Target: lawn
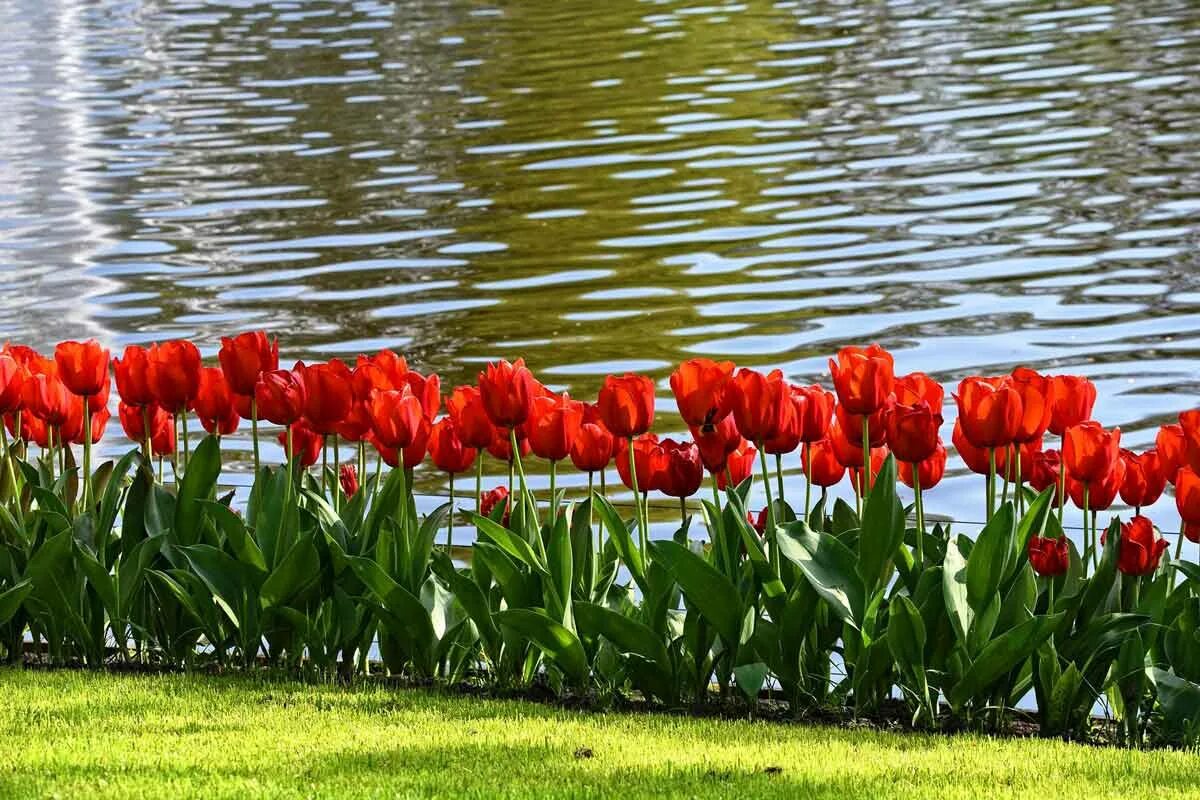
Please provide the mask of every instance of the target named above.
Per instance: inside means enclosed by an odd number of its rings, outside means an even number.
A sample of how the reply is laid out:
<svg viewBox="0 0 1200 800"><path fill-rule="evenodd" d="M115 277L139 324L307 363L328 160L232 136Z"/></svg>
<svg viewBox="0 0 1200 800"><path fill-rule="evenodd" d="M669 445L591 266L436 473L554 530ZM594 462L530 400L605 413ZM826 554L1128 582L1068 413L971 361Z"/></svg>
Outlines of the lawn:
<svg viewBox="0 0 1200 800"><path fill-rule="evenodd" d="M394 797L398 796L531 797L829 797L833 798L968 797L1155 797L1196 797L1200 789L1200 755L1177 752L1129 752L1046 741L904 735L800 725L696 719L662 715L580 713L518 701L496 701L371 686L350 689L236 677L110 675L69 671L45 673L4 670L0 672L0 795L7 797Z"/></svg>

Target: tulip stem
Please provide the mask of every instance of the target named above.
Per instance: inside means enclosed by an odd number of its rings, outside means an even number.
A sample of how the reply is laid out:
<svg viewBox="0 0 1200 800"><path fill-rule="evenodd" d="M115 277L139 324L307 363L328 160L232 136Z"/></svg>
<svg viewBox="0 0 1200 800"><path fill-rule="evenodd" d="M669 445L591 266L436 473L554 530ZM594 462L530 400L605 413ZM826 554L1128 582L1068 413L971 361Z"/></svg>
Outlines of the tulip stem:
<svg viewBox="0 0 1200 800"><path fill-rule="evenodd" d="M714 472L710 475L714 504L719 517L721 510L721 503L717 476Z"/></svg>
<svg viewBox="0 0 1200 800"><path fill-rule="evenodd" d="M342 491L340 485L340 463L339 438L336 433L333 436L333 458L334 462L332 482L332 495L334 499L334 510L340 510Z"/></svg>
<svg viewBox="0 0 1200 800"><path fill-rule="evenodd" d="M512 452L513 462L520 482L521 498L522 506L531 511L535 526L539 521L539 517L535 502L528 491L526 479L521 460L515 429L510 429L509 433Z"/></svg>
<svg viewBox="0 0 1200 800"><path fill-rule="evenodd" d="M862 448L863 460L863 479L862 496L864 507L867 499L866 496L869 492L871 487L870 463L871 459L869 429L869 416L864 414L862 424L862 434L863 444Z"/></svg>
<svg viewBox="0 0 1200 800"><path fill-rule="evenodd" d="M634 440L632 436L628 438L628 457L631 487L633 492L635 507L637 512L639 529L639 542L641 554L644 561L647 553L647 543L646 520L643 515L640 503L634 451Z"/></svg>
<svg viewBox="0 0 1200 800"><path fill-rule="evenodd" d="M483 452L482 450L477 453L475 467L475 490L477 510L476 513L482 516L482 482L483 460Z"/></svg>
<svg viewBox="0 0 1200 800"><path fill-rule="evenodd" d="M187 413L185 408L180 416L182 429L182 438L183 458L182 465L184 472L186 472L189 458L189 447L187 421ZM289 450L291 449L290 436L289 437Z"/></svg>
<svg viewBox="0 0 1200 800"><path fill-rule="evenodd" d="M915 462L912 466L912 473L915 496L915 506L917 519L916 544L916 567L922 570L924 562L924 549L925 527L922 490L919 472L919 464Z"/></svg>
<svg viewBox="0 0 1200 800"><path fill-rule="evenodd" d="M767 539L770 544L770 562L775 575L780 575L780 561L775 532L775 519L767 458L761 443L756 444L759 454L760 466L764 482L764 489L766 496L766 504L767 514L766 527Z"/></svg>
<svg viewBox="0 0 1200 800"><path fill-rule="evenodd" d="M784 485L782 467L782 454L775 454L775 461L776 473L778 496L781 507L786 504L784 489Z"/></svg>
<svg viewBox="0 0 1200 800"><path fill-rule="evenodd" d="M455 499L454 478L455 476L452 471L449 475L449 503L448 526L446 550L448 555L453 558L452 550L453 546L454 519L455 511L454 505Z"/></svg>
<svg viewBox="0 0 1200 800"><path fill-rule="evenodd" d="M1175 553L1175 561L1181 561L1183 541L1185 537L1184 532L1187 524L1181 522L1181 525ZM11 468L11 462L10 464L10 470Z"/></svg>
<svg viewBox="0 0 1200 800"><path fill-rule="evenodd" d="M986 494L986 503L987 507L986 512L985 522L990 521L994 513L995 507L995 487L994 483L996 474L996 460L995 447L989 448L989 470Z"/></svg>
<svg viewBox="0 0 1200 800"><path fill-rule="evenodd" d="M152 455L152 432L150 418L150 410L148 405L141 407L141 412L143 427L143 454L147 463L150 464Z"/></svg>
<svg viewBox="0 0 1200 800"><path fill-rule="evenodd" d="M549 506L550 512L550 524L552 525L556 522L558 509L557 504L556 482L557 460L551 459L550 464L549 476L550 482L549 490L550 496Z"/></svg>
<svg viewBox="0 0 1200 800"><path fill-rule="evenodd" d="M686 500L683 496L679 498L681 517L681 526L686 526L688 519Z"/></svg>
<svg viewBox="0 0 1200 800"><path fill-rule="evenodd" d="M358 474L365 483L367 479L366 468L366 444L362 441L358 441Z"/></svg>
<svg viewBox="0 0 1200 800"><path fill-rule="evenodd" d="M321 460L321 491L323 496L327 488L328 457L327 448L328 436L322 435ZM336 507L336 499L335 501L335 509Z"/></svg>
<svg viewBox="0 0 1200 800"><path fill-rule="evenodd" d="M1055 577L1050 575L1047 579L1048 583L1048 598L1047 613L1051 615L1054 613L1055 599Z"/></svg>
<svg viewBox="0 0 1200 800"><path fill-rule="evenodd" d="M802 447L802 456L804 460L804 470L806 479L805 502L805 521L807 524L811 508L811 500L812 480L811 476L812 464L812 448L811 443L805 443Z"/></svg>
<svg viewBox="0 0 1200 800"><path fill-rule="evenodd" d="M1021 457L1020 446L1014 445L1015 474L1014 479L1015 485L1014 496L1017 506L1018 517L1024 511L1024 499L1022 491L1022 485L1023 481L1022 476Z"/></svg>
<svg viewBox="0 0 1200 800"><path fill-rule="evenodd" d="M1096 556L1094 548L1094 535L1089 538L1089 501L1090 487L1088 482L1085 482L1083 492L1083 532L1085 552L1085 557L1090 548L1093 564L1096 565Z"/></svg>
<svg viewBox="0 0 1200 800"><path fill-rule="evenodd" d="M607 499L606 478L606 470L602 469L599 474L600 478L600 491L601 495Z"/></svg>
<svg viewBox="0 0 1200 800"><path fill-rule="evenodd" d="M258 429L258 425L257 402L255 397L251 396L250 403L254 467L254 471L256 478L260 468L260 455Z"/></svg>
<svg viewBox="0 0 1200 800"><path fill-rule="evenodd" d="M91 415L89 401L87 396L83 396L84 423L83 428L83 472L82 503L84 511L90 511L91 504Z"/></svg>
<svg viewBox="0 0 1200 800"><path fill-rule="evenodd" d="M588 471L588 494L589 516L589 532L592 528L594 523L594 508L595 504L594 487L594 472ZM602 531L600 527L596 527L596 546L597 560L602 550Z"/></svg>

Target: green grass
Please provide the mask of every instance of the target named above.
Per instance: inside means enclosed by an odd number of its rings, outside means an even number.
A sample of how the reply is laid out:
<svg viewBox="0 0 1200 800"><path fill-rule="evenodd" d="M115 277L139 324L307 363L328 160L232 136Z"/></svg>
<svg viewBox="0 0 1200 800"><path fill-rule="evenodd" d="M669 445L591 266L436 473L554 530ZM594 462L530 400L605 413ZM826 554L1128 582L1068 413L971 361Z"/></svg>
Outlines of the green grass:
<svg viewBox="0 0 1200 800"><path fill-rule="evenodd" d="M79 672L42 673L0 670L0 795L7 797L331 797L461 796L476 797L829 797L833 798L968 797L1008 798L1196 797L1200 791L1200 757L1193 752L1130 752L1045 741L908 735L743 721L705 720L659 715L577 713L523 702L488 700L374 686L349 689L232 677L103 675Z"/></svg>

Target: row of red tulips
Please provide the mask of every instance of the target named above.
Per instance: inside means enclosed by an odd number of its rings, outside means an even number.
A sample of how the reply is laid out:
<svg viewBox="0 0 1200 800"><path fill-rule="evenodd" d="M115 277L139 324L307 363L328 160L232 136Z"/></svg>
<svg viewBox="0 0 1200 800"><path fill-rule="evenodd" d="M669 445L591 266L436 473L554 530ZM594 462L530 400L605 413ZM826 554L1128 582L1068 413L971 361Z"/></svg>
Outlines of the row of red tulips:
<svg viewBox="0 0 1200 800"><path fill-rule="evenodd" d="M475 386L458 386L443 400L438 375L422 376L391 350L359 357L353 367L338 359L280 370L278 341L258 331L223 339L216 366L205 366L196 345L183 340L130 348L110 363L119 396L118 415L124 432L148 453L176 458L178 427L183 430L181 459L187 464L187 414L193 413L207 432L231 434L245 417L252 421L256 470L260 419L285 427L280 439L296 462L311 467L329 442L370 443L388 465L413 468L429 456L437 468L453 476L479 465L480 450L510 463L531 452L555 466L568 458L579 471L601 475L614 459L623 483L643 497L652 490L683 499L698 492L708 471L716 489L752 475L757 457L769 503L759 525L766 526L772 505L768 454L776 457L777 491L782 494L779 458L800 449L811 504L811 486L831 487L848 475L861 498L889 451L897 457L900 479L916 491L919 526L924 527L921 493L943 479L948 455L942 439L944 387L922 372L895 376L892 355L879 346L843 348L830 363L833 388L791 385L778 369L768 374L702 358L685 362L671 375L670 386L693 441L660 440L650 431L655 417L655 384L643 375L608 376L594 405L549 391L520 361L488 364ZM1095 536L1094 515L1120 499L1137 509L1155 503L1171 483L1188 540L1200 542L1200 410L1183 412L1179 423L1161 427L1154 447L1140 453L1120 449L1120 429L1106 429L1091 418L1097 390L1087 378L1017 369L1005 376L964 378L953 395L958 411L951 442L970 470L985 475L988 516L996 504L997 483L1020 499L1022 485L1056 489L1060 517L1066 497L1084 511L1085 535ZM0 408L9 432L52 452L64 443L83 444L86 475L92 443L102 436L109 418L110 352L94 341L59 343L51 360L21 345L6 345L0 355ZM1154 537L1128 548L1127 567L1151 572L1166 544ZM1030 547L1062 555L1062 547L1036 540ZM1046 433L1059 437L1061 448L1045 448ZM343 477L354 483L352 466Z"/></svg>

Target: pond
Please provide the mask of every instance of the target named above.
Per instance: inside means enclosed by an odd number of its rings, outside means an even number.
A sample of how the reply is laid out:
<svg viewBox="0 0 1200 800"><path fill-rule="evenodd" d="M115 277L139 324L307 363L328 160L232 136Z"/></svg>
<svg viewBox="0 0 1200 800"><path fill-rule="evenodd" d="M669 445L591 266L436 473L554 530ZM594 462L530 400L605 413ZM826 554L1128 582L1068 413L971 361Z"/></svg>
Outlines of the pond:
<svg viewBox="0 0 1200 800"><path fill-rule="evenodd" d="M1079 2L580 2L231 3L155 4L16 1L0 8L7 46L0 53L0 336L45 347L62 338L96 335L111 346L190 336L212 357L222 335L261 326L283 337L285 359L320 359L389 346L450 384L471 380L484 360L523 355L546 382L591 398L607 372L637 370L661 379L659 430L679 429L664 382L674 364L689 356L726 357L748 366L781 367L795 381L827 380L825 359L842 344L878 341L895 351L900 371L924 369L945 382L1020 365L1090 375L1100 387L1097 415L1136 448L1150 444L1156 426L1195 403L1200 300L1194 250L1200 204L1197 71L1199 8L1183 0L1104 5ZM979 520L983 496L973 479L958 473L935 491L930 507ZM1155 512L1168 531L1175 525L1169 497Z"/></svg>

